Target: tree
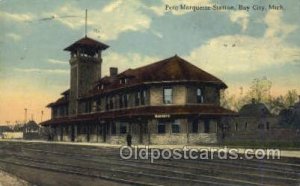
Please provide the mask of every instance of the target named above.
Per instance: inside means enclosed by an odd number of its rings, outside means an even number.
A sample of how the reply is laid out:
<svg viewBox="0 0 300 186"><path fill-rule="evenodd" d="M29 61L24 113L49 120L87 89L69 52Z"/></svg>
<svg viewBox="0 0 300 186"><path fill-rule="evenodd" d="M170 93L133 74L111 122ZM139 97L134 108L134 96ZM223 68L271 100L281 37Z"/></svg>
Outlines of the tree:
<svg viewBox="0 0 300 186"><path fill-rule="evenodd" d="M271 97L270 91L271 93L272 82L265 77L261 78L255 78L252 82L250 88L250 90L244 94L243 93L243 87L240 88L241 91L239 96L238 97L235 95L231 95L226 91L221 92L220 103L222 107L233 110L237 111L241 109L241 107L252 102L250 101L254 98L257 102L264 103L270 111L271 113L275 114L279 114L280 111L288 108L296 103L298 99L298 94L296 90L288 90L288 91L284 96L280 95L276 97L272 96Z"/></svg>
<svg viewBox="0 0 300 186"><path fill-rule="evenodd" d="M293 90L289 90L285 96L285 106L288 107L292 106L297 102L298 98L298 94L296 90L294 88Z"/></svg>
<svg viewBox="0 0 300 186"><path fill-rule="evenodd" d="M275 114L279 114L280 111L286 108L285 100L283 96L281 95L277 97L271 97L267 105L269 108L271 113Z"/></svg>
<svg viewBox="0 0 300 186"><path fill-rule="evenodd" d="M272 82L265 77L264 77L261 79L256 78L252 81L252 85L251 83L249 94L248 94L250 97L249 101L253 98L259 102L267 103L270 99L271 98L270 91L272 86Z"/></svg>

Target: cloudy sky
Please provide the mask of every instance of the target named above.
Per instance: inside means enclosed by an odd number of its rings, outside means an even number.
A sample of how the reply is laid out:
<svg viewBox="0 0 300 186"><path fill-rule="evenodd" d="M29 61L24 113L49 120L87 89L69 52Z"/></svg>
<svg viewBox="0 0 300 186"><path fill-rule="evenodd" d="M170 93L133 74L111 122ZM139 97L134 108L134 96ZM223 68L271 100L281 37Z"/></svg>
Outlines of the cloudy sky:
<svg viewBox="0 0 300 186"><path fill-rule="evenodd" d="M273 82L272 93L276 95L283 94L290 89L295 89L300 92L300 5L300 1L290 0L221 0L217 1L211 0L155 0L150 1L136 0L101 1L87 0L25 0L0 0L0 124L9 121L13 123L24 120L24 108L28 108L28 117L41 121L41 110L45 112L43 120L49 119L49 110L45 108L46 104L57 99L60 93L67 89L69 85L69 54L62 49L84 36L84 21L85 9L88 9L88 36L108 44L110 48L103 53L103 74L107 74L109 67L114 66L118 67L120 71L148 64L177 54L199 67L217 76L226 82L231 94L237 94L240 87L246 89L254 78L266 77ZM264 11L245 10L204 11L172 10L165 10L166 5L176 6L181 4L206 6L221 5L240 5L249 6L258 5L267 7ZM268 10L269 4L282 5L285 10Z"/></svg>

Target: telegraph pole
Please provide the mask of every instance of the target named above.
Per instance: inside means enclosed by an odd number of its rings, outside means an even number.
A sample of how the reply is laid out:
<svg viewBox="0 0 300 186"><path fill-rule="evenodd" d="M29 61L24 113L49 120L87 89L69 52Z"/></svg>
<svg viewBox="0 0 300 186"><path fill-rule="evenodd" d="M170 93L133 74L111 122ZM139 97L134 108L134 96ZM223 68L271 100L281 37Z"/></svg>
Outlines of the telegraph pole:
<svg viewBox="0 0 300 186"><path fill-rule="evenodd" d="M42 109L41 114L41 123L43 120L43 115L44 113Z"/></svg>
<svg viewBox="0 0 300 186"><path fill-rule="evenodd" d="M87 37L87 8L85 11L85 37Z"/></svg>
<svg viewBox="0 0 300 186"><path fill-rule="evenodd" d="M27 110L29 109L25 108L24 111L25 109L25 125L27 121Z"/></svg>

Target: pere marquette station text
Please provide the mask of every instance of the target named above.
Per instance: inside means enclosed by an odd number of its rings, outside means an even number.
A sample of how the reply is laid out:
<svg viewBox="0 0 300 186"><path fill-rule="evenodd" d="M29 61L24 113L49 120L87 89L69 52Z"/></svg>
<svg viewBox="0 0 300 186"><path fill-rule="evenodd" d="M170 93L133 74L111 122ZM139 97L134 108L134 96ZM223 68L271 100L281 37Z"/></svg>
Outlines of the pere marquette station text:
<svg viewBox="0 0 300 186"><path fill-rule="evenodd" d="M213 10L217 11L228 10L244 10L249 11L250 9L253 10L261 11L270 10L283 10L283 6L281 5L277 5L271 4L267 6L259 5L235 5L237 6L221 5L203 6L193 6L185 4L175 5L170 5L166 4L165 6L165 10L177 11L178 10L190 10L194 11L205 10Z"/></svg>

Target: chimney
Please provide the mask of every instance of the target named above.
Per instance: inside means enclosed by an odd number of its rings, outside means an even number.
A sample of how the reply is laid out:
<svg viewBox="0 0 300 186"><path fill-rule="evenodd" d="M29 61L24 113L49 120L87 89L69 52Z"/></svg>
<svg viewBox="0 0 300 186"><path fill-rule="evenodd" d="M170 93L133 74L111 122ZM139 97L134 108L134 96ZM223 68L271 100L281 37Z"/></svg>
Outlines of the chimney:
<svg viewBox="0 0 300 186"><path fill-rule="evenodd" d="M255 98L252 98L251 103L253 104L257 103L256 102Z"/></svg>
<svg viewBox="0 0 300 186"><path fill-rule="evenodd" d="M110 76L112 77L117 75L118 73L118 68L114 67L110 67Z"/></svg>

